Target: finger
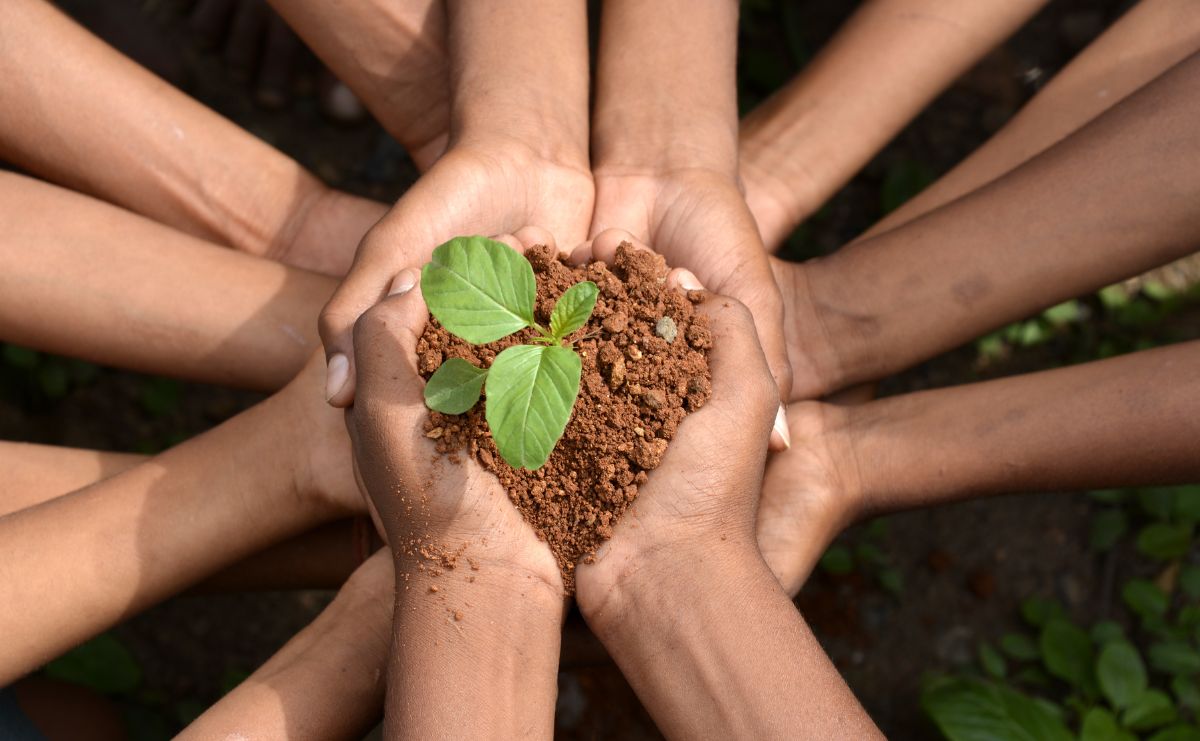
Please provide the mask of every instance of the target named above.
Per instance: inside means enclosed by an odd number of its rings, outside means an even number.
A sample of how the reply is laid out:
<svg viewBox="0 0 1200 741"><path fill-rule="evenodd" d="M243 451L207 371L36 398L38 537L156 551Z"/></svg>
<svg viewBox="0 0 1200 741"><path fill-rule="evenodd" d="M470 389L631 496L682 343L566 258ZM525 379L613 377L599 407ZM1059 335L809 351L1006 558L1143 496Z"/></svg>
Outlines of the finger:
<svg viewBox="0 0 1200 741"><path fill-rule="evenodd" d="M394 279L389 295L367 311L356 321L353 334L356 363L357 404L380 402L389 406L412 405L423 408L423 383L418 370L416 346L428 318L428 312L419 287L419 269L406 267Z"/></svg>
<svg viewBox="0 0 1200 741"><path fill-rule="evenodd" d="M522 246L521 251L524 252L536 246L545 246L551 248L554 252L558 252L556 241L552 234L546 229L536 226L526 226L516 231L513 236L520 242Z"/></svg>
<svg viewBox="0 0 1200 741"><path fill-rule="evenodd" d="M766 357L758 341L753 318L748 309L735 299L710 293L705 300L696 306L697 313L709 317L712 345L707 355L713 390L712 397L696 414L718 413L727 420L737 420L751 430L762 433L764 452L778 415L779 404L777 392Z"/></svg>
<svg viewBox="0 0 1200 741"><path fill-rule="evenodd" d="M494 241L500 242L508 246L515 251L519 253L524 253L524 248L521 242L514 234L505 233L494 235L489 238Z"/></svg>
<svg viewBox="0 0 1200 741"><path fill-rule="evenodd" d="M736 298L747 306L753 315L759 338L779 390L780 402L786 402L790 397L792 382L792 369L788 354L784 323L784 307L782 297L765 255L758 249L753 259L728 272L724 279L710 287L723 294Z"/></svg>
<svg viewBox="0 0 1200 741"><path fill-rule="evenodd" d="M602 231L591 241L591 254L593 259L605 262L610 265L614 263L618 247L622 244L628 243L637 249L652 251L647 244L626 230L613 228Z"/></svg>

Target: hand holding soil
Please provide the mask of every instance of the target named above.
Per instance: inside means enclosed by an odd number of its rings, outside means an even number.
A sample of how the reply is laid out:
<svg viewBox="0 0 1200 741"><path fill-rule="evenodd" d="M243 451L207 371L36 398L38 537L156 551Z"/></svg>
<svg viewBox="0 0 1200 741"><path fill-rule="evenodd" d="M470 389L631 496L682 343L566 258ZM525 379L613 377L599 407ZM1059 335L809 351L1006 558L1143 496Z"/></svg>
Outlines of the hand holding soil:
<svg viewBox="0 0 1200 741"><path fill-rule="evenodd" d="M472 459L439 455L433 438L424 431L427 414L418 365L417 343L428 316L415 268L402 271L394 283L394 293L362 316L355 326L355 343L360 361L357 370L358 396L346 414L355 454L357 478L373 506L373 515L399 560L398 579L410 572L479 571L490 568L533 574L562 591L558 571L549 552L509 502L499 481Z"/></svg>

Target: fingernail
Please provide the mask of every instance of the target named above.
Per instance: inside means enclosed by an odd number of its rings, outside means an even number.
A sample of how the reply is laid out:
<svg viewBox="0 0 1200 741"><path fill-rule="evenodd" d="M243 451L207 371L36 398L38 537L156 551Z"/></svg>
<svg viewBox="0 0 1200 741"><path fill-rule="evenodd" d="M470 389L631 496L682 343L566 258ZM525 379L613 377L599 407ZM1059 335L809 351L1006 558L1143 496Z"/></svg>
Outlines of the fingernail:
<svg viewBox="0 0 1200 741"><path fill-rule="evenodd" d="M343 354L337 353L329 358L327 369L326 394L326 400L329 401L344 388L348 380L349 365L348 358Z"/></svg>
<svg viewBox="0 0 1200 741"><path fill-rule="evenodd" d="M778 408L773 428L773 434L778 435L782 442L784 449L790 449L790 435L785 407L781 404Z"/></svg>
<svg viewBox="0 0 1200 741"><path fill-rule="evenodd" d="M390 287L388 293L389 296L402 295L411 290L416 284L418 278L417 271L411 268L406 269L397 274Z"/></svg>
<svg viewBox="0 0 1200 741"><path fill-rule="evenodd" d="M705 290L703 286L693 273L685 269L681 269L677 275L678 285L686 291L692 291Z"/></svg>

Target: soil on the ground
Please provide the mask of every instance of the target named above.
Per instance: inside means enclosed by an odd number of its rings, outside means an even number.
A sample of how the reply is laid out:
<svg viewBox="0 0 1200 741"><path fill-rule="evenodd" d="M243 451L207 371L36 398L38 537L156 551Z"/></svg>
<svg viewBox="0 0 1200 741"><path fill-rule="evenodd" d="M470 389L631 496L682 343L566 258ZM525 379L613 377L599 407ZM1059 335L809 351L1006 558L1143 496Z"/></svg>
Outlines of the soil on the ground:
<svg viewBox="0 0 1200 741"><path fill-rule="evenodd" d="M638 488L659 464L681 420L707 402L712 390L706 354L713 341L706 316L695 313L693 304L704 300L703 292L685 292L664 285L668 270L661 256L622 243L611 267L600 261L572 268L549 247L535 247L526 254L537 280L536 321L547 326L556 301L573 284L592 280L600 291L590 320L570 337L582 361L580 391L565 432L544 466L535 470L513 468L500 455L485 419L486 399L461 416L430 411L425 434L436 439L439 452L454 457L463 451L497 476L515 505L556 555L568 595L574 593L574 568L612 535L614 525L638 494ZM486 345L473 345L449 333L431 316L417 346L421 373L428 379L448 358L461 358L478 367L489 367L498 354L509 347L528 343L536 334L531 328Z"/></svg>

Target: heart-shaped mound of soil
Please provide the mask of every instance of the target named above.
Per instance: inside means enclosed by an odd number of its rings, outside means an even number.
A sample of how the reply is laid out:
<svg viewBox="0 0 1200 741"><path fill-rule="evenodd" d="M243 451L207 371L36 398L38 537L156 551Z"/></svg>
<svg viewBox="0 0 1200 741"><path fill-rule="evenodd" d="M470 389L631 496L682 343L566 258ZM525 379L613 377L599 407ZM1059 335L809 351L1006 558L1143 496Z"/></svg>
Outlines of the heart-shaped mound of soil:
<svg viewBox="0 0 1200 741"><path fill-rule="evenodd" d="M560 566L568 595L574 592L574 568L612 534L614 524L636 497L649 472L659 465L680 422L712 395L707 353L713 341L706 316L696 314L693 305L703 300L703 293L666 288L667 267L661 256L622 244L611 267L599 262L571 268L550 248L537 247L526 253L537 282L536 320L546 325L557 298L574 283L590 279L600 288L594 312L586 325L571 336L582 361L581 389L565 432L544 466L535 471L513 469L500 457L486 422L483 401L463 415L448 415L430 410L425 435L436 440L438 451L453 458L464 451L497 476L517 508L549 545ZM535 334L528 329L486 345L472 345L450 334L431 316L417 345L421 373L427 380L446 359L458 357L486 369L503 349L528 342Z"/></svg>

